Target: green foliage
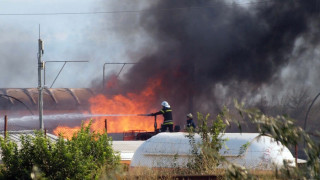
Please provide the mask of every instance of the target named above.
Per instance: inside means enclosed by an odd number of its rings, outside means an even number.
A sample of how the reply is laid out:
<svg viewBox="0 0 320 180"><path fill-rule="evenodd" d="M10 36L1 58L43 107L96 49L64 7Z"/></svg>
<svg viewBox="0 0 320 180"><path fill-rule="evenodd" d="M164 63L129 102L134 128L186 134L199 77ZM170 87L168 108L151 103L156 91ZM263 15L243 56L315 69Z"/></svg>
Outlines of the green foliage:
<svg viewBox="0 0 320 180"><path fill-rule="evenodd" d="M245 153L250 145L250 142L248 142L244 144L240 147L239 154L238 156L240 157L241 156Z"/></svg>
<svg viewBox="0 0 320 180"><path fill-rule="evenodd" d="M238 127L241 133L242 130L240 120L234 117L231 117L227 109L224 109L223 112L218 115L215 121L208 121L210 115L204 116L198 112L198 132L201 137L201 142L197 145L194 137L195 135L194 131L189 131L188 137L192 148L193 159L189 162L188 167L193 174L215 174L217 166L222 165L226 167L224 177L227 179L258 179L262 178L293 179L320 179L320 145L313 141L305 131L301 127L294 125L294 120L287 116L279 116L274 117L263 114L260 110L252 108L253 109L248 109L244 108L244 104L240 104L235 101L235 106L243 120L248 121L256 126L259 134L271 137L285 146L289 147L293 147L298 144L305 144L306 146L304 150L307 156L307 162L305 166L301 167L291 167L288 162L284 161L284 165L279 169L275 169L274 174L265 175L253 174L243 167L232 163L220 156L219 151L223 146L225 140L221 139L221 134L223 134L228 124L235 123ZM241 146L239 153L241 156L251 144L249 142Z"/></svg>
<svg viewBox="0 0 320 180"><path fill-rule="evenodd" d="M191 173L204 174L212 174L216 168L224 159L219 152L223 145L225 140L220 137L224 132L227 126L223 120L225 114L225 110L217 116L216 120L209 120L210 114L205 115L204 117L201 113L197 113L198 117L198 133L201 138L201 143L197 145L194 137L195 133L190 130L187 136L189 138L189 142L192 148L193 159L188 163L188 168L194 172Z"/></svg>
<svg viewBox="0 0 320 180"><path fill-rule="evenodd" d="M238 110L243 119L248 119L249 121L257 126L257 130L260 135L266 135L271 137L285 146L292 147L298 144L305 144L306 146L304 150L307 156L307 162L306 167L301 168L289 166L287 162L284 162L284 166L280 169L276 169L275 175L279 178L288 179L320 179L320 158L319 160L320 152L320 148L319 144L315 143L305 131L301 127L294 125L294 120L286 116L278 116L274 117L265 115L257 109L248 109L244 108L244 104L240 104L235 101L235 106Z"/></svg>
<svg viewBox="0 0 320 180"><path fill-rule="evenodd" d="M32 176L35 179L41 179L38 177L45 177L49 179L94 179L98 178L102 171L107 172L117 167L120 161L119 156L115 154L112 148L111 140L106 133L101 134L90 132L91 123L86 127L82 124L80 131L73 136L71 140L66 140L61 137L55 142L50 141L41 131L35 131L35 136L33 137L28 135L20 137L21 142L21 146L19 149L17 144L11 141L7 138L0 138L0 145L2 152L2 159L5 166L1 170L6 179L31 179Z"/></svg>
<svg viewBox="0 0 320 180"><path fill-rule="evenodd" d="M226 179L238 180L239 179L254 179L254 177L250 175L246 169L244 167L240 166L239 166L235 164L230 163L227 168L226 175L225 174Z"/></svg>

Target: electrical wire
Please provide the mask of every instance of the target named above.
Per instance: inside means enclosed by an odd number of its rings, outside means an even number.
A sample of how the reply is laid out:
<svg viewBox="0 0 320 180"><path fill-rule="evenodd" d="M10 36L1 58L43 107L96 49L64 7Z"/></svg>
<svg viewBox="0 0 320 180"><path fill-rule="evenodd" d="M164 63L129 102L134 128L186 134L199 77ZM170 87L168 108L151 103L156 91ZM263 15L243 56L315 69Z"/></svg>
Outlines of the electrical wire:
<svg viewBox="0 0 320 180"><path fill-rule="evenodd" d="M90 15L107 14L126 13L142 13L158 11L171 11L182 10L201 9L214 8L218 6L219 5L213 5L211 6L200 6L184 7L168 8L158 9L138 10L129 10L109 11L105 11L85 12L62 12L42 13L0 13L0 16L45 16L64 15ZM234 6L234 5L238 6L252 4L258 4L270 2L272 0L266 0L264 1L253 2L241 3L237 3L225 4L225 6Z"/></svg>

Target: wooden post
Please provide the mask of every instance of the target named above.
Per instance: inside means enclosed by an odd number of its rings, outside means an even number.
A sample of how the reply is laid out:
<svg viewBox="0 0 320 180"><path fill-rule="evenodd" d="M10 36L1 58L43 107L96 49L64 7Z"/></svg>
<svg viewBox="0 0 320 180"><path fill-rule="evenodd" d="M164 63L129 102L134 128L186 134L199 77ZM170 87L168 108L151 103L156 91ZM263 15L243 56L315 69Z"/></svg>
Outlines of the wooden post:
<svg viewBox="0 0 320 180"><path fill-rule="evenodd" d="M4 136L6 139L7 129L7 124L8 118L7 120L7 115L5 115L4 120L4 124L5 122L4 127Z"/></svg>
<svg viewBox="0 0 320 180"><path fill-rule="evenodd" d="M156 134L157 130L157 123L156 118L157 120L157 115L154 115L154 122L155 120L154 125L154 129L155 129L154 131Z"/></svg>
<svg viewBox="0 0 320 180"><path fill-rule="evenodd" d="M105 130L107 134L107 119L105 119Z"/></svg>
<svg viewBox="0 0 320 180"><path fill-rule="evenodd" d="M44 129L44 134L46 137L47 133L47 129Z"/></svg>
<svg viewBox="0 0 320 180"><path fill-rule="evenodd" d="M295 163L297 168L298 166L298 161L297 163L298 155L298 147L296 143L295 148Z"/></svg>

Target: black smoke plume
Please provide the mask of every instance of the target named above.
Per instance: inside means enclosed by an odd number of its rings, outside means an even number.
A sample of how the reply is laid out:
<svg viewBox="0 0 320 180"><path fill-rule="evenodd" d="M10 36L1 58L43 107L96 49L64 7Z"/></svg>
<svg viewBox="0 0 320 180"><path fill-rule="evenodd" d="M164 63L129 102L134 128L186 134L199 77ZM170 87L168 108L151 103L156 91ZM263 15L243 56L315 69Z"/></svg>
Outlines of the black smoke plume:
<svg viewBox="0 0 320 180"><path fill-rule="evenodd" d="M263 84L268 83L276 78L276 75L283 66L290 62L293 55L298 56L311 48L316 46L319 40L319 3L315 0L271 0L262 2L238 3L228 3L224 1L192 0L159 0L141 14L140 25L155 40L153 45L157 50L153 52L147 52L142 49L137 53L144 54L137 64L127 73L126 80L119 83L119 89L113 92L137 92L148 86L149 79L162 78L162 88L156 93L160 102L166 100L173 105L173 108L181 113L177 119L183 119L183 113L196 112L200 108L212 112L222 107L216 101L219 95L215 91L218 84L229 85L234 88L230 95L234 93L240 95L256 91ZM297 42L300 38L304 43L297 46Z"/></svg>

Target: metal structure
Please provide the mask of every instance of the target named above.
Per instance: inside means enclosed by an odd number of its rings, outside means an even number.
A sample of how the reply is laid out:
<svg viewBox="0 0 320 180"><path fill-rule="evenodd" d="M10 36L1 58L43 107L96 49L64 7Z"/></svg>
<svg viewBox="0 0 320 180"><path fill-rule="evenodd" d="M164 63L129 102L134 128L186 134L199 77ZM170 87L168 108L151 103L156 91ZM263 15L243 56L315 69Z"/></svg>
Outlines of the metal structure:
<svg viewBox="0 0 320 180"><path fill-rule="evenodd" d="M304 131L306 131L307 121L308 116L312 106L313 106L314 103L320 95L320 93L318 93L313 100L308 109L305 117L304 127Z"/></svg>
<svg viewBox="0 0 320 180"><path fill-rule="evenodd" d="M38 89L38 104L39 118L40 130L44 130L43 113L43 93L44 85L43 87L42 84L42 70L44 70L43 74L44 78L44 84L45 86L45 63L47 63L41 60L43 53L44 55L43 42L40 37L40 24L39 26L39 30L38 49ZM51 86L52 87L58 77L63 69L67 62L89 62L87 61L46 61L49 62L64 62L64 64L56 77L53 82Z"/></svg>
<svg viewBox="0 0 320 180"><path fill-rule="evenodd" d="M157 115L145 114L138 114L138 116L154 116L154 132L150 132L143 130L133 130L125 131L123 134L123 139L124 141L131 140L147 140L153 136L159 133L160 131L161 130L157 129Z"/></svg>
<svg viewBox="0 0 320 180"><path fill-rule="evenodd" d="M44 64L42 60L41 59L44 52L43 47L43 43L41 39L40 38L40 24L39 27L39 31L38 48L38 104L39 118L40 130L44 130L43 117L43 95L42 78L42 71L44 68Z"/></svg>
<svg viewBox="0 0 320 180"><path fill-rule="evenodd" d="M7 95L3 94L0 94L0 98L11 98L17 101L25 106L33 116L33 113L29 107L24 103L20 100L19 99L12 96Z"/></svg>
<svg viewBox="0 0 320 180"><path fill-rule="evenodd" d="M102 89L104 87L105 83L105 65L111 64L115 65L113 64L122 64L122 66L117 76L118 78L123 69L126 64L139 64L137 63L104 63L103 68L103 76Z"/></svg>
<svg viewBox="0 0 320 180"><path fill-rule="evenodd" d="M61 110L76 110L88 107L88 101L91 97L95 95L94 89L86 88L43 88L43 101L45 102L45 106L43 107L44 111ZM11 112L29 110L31 114L33 114L31 111L37 110L38 106L37 100L38 98L38 88L0 88L0 105L0 111L7 110ZM2 99L6 99L7 101L1 100ZM20 106L19 104L24 105Z"/></svg>
<svg viewBox="0 0 320 180"><path fill-rule="evenodd" d="M46 85L46 73L45 68L46 70L45 66L46 68L45 64L47 63L58 62L62 63L60 62L64 63L57 75L54 80L50 87L51 89L52 87L60 74L65 66L67 64L65 63L72 62L90 62L88 61L44 61L44 85Z"/></svg>
<svg viewBox="0 0 320 180"><path fill-rule="evenodd" d="M221 139L226 139L225 144L219 152L222 157L226 158L229 162L237 164L248 169L263 170L271 170L275 168L280 168L284 166L284 161L288 163L288 165L294 167L295 165L295 159L287 147L276 141L272 138L268 136L262 136L257 133L225 133L220 135ZM186 168L190 160L193 156L193 147L190 143L190 139L187 137L188 133L177 132L175 133L167 133L160 133L152 137L139 146L134 153L131 160L130 167L167 168ZM195 133L193 137L194 143L192 144L200 144L203 142L200 134ZM227 166L221 166L217 168L224 168ZM243 147L247 144L248 144L244 150Z"/></svg>
<svg viewBox="0 0 320 180"><path fill-rule="evenodd" d="M5 115L4 120L4 125L5 123L4 128L4 138L6 138L7 131L7 127L8 121L7 115Z"/></svg>
<svg viewBox="0 0 320 180"><path fill-rule="evenodd" d="M307 123L307 119L312 106L313 106L314 103L320 95L320 93L318 93L315 97L312 102L308 108L305 118L304 127L304 131L306 132ZM305 138L304 140L303 147L305 147Z"/></svg>

